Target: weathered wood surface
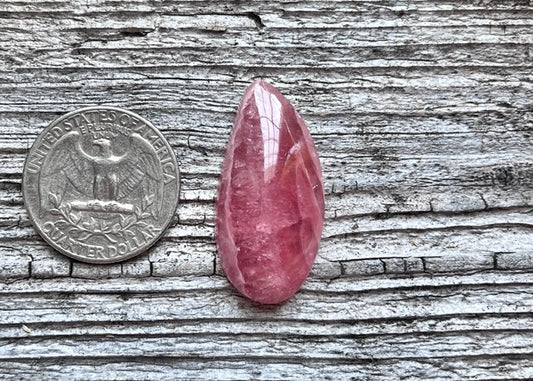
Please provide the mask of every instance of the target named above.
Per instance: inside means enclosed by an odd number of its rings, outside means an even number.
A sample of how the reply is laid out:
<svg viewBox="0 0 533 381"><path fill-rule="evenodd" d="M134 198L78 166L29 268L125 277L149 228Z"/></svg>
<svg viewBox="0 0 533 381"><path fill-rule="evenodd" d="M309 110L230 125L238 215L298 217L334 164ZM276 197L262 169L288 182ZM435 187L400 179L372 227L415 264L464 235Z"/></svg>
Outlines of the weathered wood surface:
<svg viewBox="0 0 533 381"><path fill-rule="evenodd" d="M150 380L203 379L525 379L533 377L533 100L532 81L533 5L528 1L214 1L74 0L22 1L3 0L0 7L0 379L137 379ZM97 266L72 261L49 248L30 226L20 193L23 160L33 140L54 118L75 108L100 104L126 107L147 118L162 130L177 153L183 177L181 200L175 222L161 241L144 255L123 264ZM235 110L246 84L262 75L288 96L307 121L323 162L327 195L326 221L322 245L310 279L294 298L279 307L259 307L238 296L220 272L213 237L214 198L220 166Z"/></svg>

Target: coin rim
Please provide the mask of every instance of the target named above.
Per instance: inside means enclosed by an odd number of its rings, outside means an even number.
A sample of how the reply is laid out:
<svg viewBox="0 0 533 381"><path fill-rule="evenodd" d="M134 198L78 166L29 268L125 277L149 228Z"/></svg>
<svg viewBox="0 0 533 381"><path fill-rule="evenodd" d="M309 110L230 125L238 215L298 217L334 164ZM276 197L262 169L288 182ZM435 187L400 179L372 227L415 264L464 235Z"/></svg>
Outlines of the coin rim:
<svg viewBox="0 0 533 381"><path fill-rule="evenodd" d="M25 208L29 216L30 221L35 229L44 240L57 251L69 257L82 262L93 264L111 264L125 261L133 258L146 251L161 239L161 238L167 230L175 216L179 204L180 186L180 173L176 154L161 131L153 124L146 119L131 111L122 108L110 106L91 106L74 110L65 114L54 120L46 127L42 130L33 143L26 156L23 169L22 190L22 194ZM61 247L52 240L48 238L37 222L30 207L26 201L27 191L27 169L28 161L34 148L40 144L44 137L45 132L59 124L63 120L75 114L93 110L102 110L102 109L115 111L128 114L137 118L153 129L162 140L170 153L176 169L177 195L172 207L172 212L167 222L162 225L161 232L148 244L140 247L134 250L130 253L121 257L109 259L94 259L80 256L74 253L71 253Z"/></svg>

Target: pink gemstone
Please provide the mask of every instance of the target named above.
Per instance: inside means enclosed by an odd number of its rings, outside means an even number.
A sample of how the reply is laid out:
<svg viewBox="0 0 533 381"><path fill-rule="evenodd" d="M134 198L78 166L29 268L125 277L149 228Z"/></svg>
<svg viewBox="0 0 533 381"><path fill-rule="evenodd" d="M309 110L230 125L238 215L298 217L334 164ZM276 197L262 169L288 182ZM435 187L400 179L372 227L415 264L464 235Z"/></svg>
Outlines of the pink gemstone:
<svg viewBox="0 0 533 381"><path fill-rule="evenodd" d="M222 266L231 283L243 294L254 301L266 304L280 303L296 293L309 274L317 253L321 236L324 216L324 199L321 168L315 146L305 123L291 104L276 88L262 80L256 80L246 91L239 107L225 158L218 194L216 224L218 249Z"/></svg>

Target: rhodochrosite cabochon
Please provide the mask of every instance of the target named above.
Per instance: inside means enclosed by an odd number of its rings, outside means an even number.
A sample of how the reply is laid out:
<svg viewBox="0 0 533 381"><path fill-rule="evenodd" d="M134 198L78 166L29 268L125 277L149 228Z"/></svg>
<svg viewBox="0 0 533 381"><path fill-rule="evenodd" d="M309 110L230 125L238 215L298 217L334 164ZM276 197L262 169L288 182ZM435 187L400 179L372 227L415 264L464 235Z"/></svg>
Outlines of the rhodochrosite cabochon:
<svg viewBox="0 0 533 381"><path fill-rule="evenodd" d="M246 90L237 113L226 154L218 193L216 222L217 244L223 269L229 280L242 294L255 301L266 304L275 304L286 300L297 292L309 274L317 253L322 232L324 211L324 199L321 167L312 138L304 122L290 102L273 86L262 80L257 80Z"/></svg>

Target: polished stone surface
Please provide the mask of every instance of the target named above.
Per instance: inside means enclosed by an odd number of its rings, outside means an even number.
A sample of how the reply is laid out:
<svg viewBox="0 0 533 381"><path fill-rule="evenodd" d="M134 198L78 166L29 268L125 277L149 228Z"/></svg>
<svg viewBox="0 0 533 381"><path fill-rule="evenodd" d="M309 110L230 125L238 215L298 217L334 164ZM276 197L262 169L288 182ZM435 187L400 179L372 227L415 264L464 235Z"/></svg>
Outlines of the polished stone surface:
<svg viewBox="0 0 533 381"><path fill-rule="evenodd" d="M304 122L290 102L275 88L263 80L256 80L246 91L239 107L225 158L218 195L216 225L218 249L223 270L233 285L243 294L251 299L264 304L274 304L282 302L296 293L309 274L317 253L322 231L324 211L324 199L321 168L314 143Z"/></svg>

